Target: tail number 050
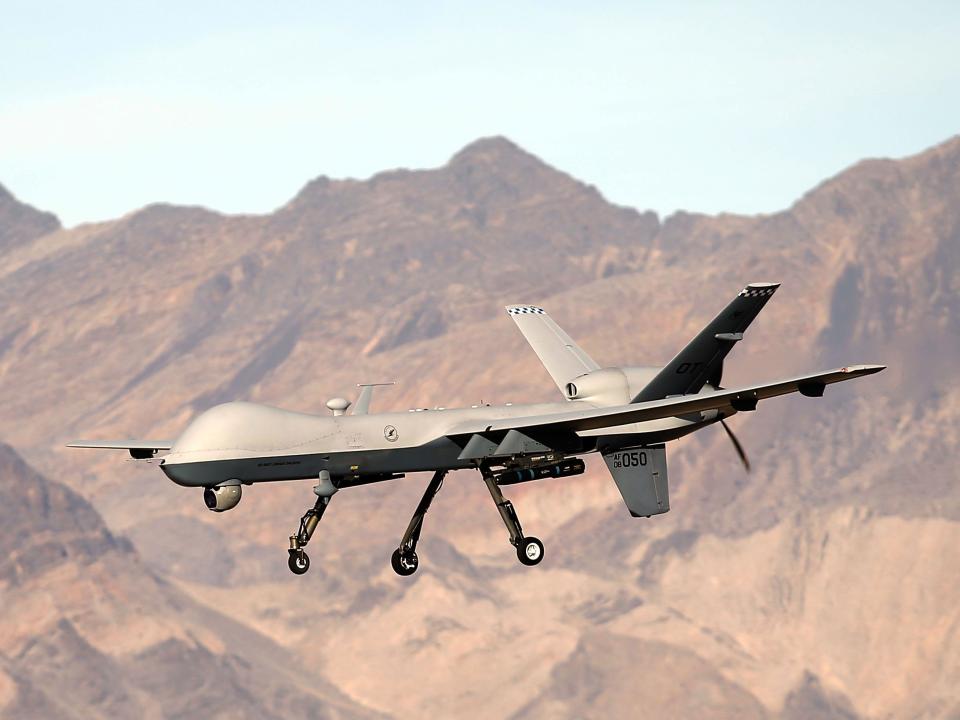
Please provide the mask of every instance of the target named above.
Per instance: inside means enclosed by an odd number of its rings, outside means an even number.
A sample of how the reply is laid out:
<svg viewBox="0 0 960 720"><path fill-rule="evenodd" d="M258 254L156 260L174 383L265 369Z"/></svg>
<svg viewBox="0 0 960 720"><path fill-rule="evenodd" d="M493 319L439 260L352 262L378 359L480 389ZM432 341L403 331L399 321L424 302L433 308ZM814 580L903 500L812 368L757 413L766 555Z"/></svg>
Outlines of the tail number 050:
<svg viewBox="0 0 960 720"><path fill-rule="evenodd" d="M615 461L614 466L620 468L638 467L647 465L647 455L645 451L639 450L635 450L619 453L615 457Z"/></svg>

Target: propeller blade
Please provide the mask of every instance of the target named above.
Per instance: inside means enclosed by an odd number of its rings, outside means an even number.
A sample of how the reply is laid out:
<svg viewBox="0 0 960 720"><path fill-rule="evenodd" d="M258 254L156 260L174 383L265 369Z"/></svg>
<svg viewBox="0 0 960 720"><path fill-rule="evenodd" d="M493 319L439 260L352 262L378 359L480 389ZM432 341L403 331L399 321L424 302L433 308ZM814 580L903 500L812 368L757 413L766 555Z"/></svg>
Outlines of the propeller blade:
<svg viewBox="0 0 960 720"><path fill-rule="evenodd" d="M747 472L749 472L751 468L749 460L743 447L736 436L723 419L721 419L720 423L731 441Z"/></svg>

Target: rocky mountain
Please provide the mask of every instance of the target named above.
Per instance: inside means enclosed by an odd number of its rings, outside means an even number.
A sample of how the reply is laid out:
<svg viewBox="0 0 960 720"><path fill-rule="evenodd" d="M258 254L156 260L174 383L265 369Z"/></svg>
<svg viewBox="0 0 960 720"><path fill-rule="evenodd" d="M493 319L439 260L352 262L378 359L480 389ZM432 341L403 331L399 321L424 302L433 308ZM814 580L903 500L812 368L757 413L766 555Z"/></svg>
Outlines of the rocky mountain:
<svg viewBox="0 0 960 720"><path fill-rule="evenodd" d="M19 244L50 233L60 228L60 223L54 214L39 211L29 205L19 202L4 186L0 185L0 251L5 251Z"/></svg>
<svg viewBox="0 0 960 720"><path fill-rule="evenodd" d="M960 500L956 472L960 400L948 379L960 352L960 138L904 160L867 160L820 184L783 213L753 217L680 213L664 218L618 206L500 137L467 146L440 169L384 172L367 181L314 179L289 204L265 216L225 216L200 208L152 206L108 223L47 231L3 250L0 278L0 435L92 503L109 526L109 536L160 589L234 624L227 635L250 633L335 685L345 700L401 717L428 712L469 717L635 717L638 711L673 717L949 717L960 710L960 566L952 550L960 540ZM883 362L887 372L830 390L823 399L777 399L731 421L751 455L755 471L744 474L721 431L707 430L670 446L672 512L649 521L629 518L601 463L588 461L588 475L510 489L522 521L547 543L546 560L533 570L516 567L494 509L472 473L452 474L427 518L420 571L408 580L393 576L387 561L427 478L341 492L323 520L322 553L303 579L288 575L283 547L311 496L308 483L250 487L238 509L216 517L203 509L199 495L171 485L157 471L108 454L61 449L73 437L174 437L196 412L224 399L244 398L317 413L332 395L351 396L355 382L399 380L375 398L375 410L553 398L556 389L501 310L509 302L541 303L602 364L664 362L748 281L777 280L784 284L727 363L724 385L850 363ZM221 653L252 661L240 645ZM167 618L162 607L140 614Z"/></svg>
<svg viewBox="0 0 960 720"><path fill-rule="evenodd" d="M75 492L36 473L6 444L0 444L0 558L0 604L4 608L0 637L0 713L8 718L179 717L256 718L310 717L317 718L371 718L379 716L346 698L314 672L292 671L297 661L268 639L189 599L145 566L129 541L111 534L93 507Z"/></svg>

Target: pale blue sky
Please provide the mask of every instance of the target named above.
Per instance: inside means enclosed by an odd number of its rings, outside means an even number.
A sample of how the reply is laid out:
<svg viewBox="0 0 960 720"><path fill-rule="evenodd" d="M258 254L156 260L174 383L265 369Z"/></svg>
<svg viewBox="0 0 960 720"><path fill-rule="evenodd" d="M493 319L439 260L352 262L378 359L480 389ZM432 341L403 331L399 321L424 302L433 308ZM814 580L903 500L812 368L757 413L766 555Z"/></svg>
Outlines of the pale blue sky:
<svg viewBox="0 0 960 720"><path fill-rule="evenodd" d="M754 213L780 210L821 180L862 157L908 155L960 132L960 2L659 3L483 2L333 4L317 2L57 2L0 0L0 182L26 202L56 212L67 225L114 217L154 201L201 204L226 212L266 212L282 204L315 175L363 177L387 168L438 166L476 137L499 133L600 190L614 202L667 213L677 209Z"/></svg>

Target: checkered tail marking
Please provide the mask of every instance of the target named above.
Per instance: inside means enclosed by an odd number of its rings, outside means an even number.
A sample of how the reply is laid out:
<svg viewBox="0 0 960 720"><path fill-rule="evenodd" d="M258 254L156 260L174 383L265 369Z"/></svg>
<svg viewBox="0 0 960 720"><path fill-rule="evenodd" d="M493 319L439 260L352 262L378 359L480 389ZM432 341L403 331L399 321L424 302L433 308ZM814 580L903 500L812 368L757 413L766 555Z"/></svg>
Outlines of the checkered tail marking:
<svg viewBox="0 0 960 720"><path fill-rule="evenodd" d="M772 295L778 288L779 284L756 287L748 285L739 294L740 297L764 297Z"/></svg>

